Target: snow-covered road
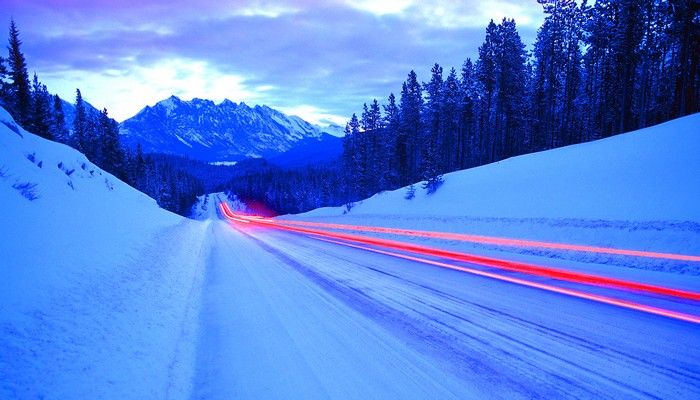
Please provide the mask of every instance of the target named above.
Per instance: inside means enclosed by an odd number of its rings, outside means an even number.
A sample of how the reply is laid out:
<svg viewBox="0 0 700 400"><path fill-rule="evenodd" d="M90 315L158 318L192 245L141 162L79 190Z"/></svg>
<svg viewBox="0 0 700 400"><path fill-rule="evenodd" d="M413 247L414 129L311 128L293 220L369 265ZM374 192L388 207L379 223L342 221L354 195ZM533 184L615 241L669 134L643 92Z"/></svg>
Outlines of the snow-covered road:
<svg viewBox="0 0 700 400"><path fill-rule="evenodd" d="M211 253L205 277L194 398L534 398L695 398L700 397L700 325L694 324L544 291L330 243L299 234L217 220L211 224Z"/></svg>

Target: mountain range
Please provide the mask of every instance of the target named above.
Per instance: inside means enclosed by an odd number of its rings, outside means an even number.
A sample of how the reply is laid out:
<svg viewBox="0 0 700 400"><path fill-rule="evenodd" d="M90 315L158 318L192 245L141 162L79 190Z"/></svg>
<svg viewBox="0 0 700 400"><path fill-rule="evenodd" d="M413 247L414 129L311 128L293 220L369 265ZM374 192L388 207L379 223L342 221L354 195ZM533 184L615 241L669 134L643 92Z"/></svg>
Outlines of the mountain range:
<svg viewBox="0 0 700 400"><path fill-rule="evenodd" d="M124 145L134 149L140 143L144 153L157 153L172 154L209 162L239 161L246 158L265 158L274 164L286 167L302 166L309 163L336 160L342 152L342 141L343 129L338 126L318 127L296 116L290 116L264 105L251 107L243 103L237 104L227 99L217 105L212 100L196 99L186 101L173 96L151 106L147 106L134 116L120 123L121 140ZM75 114L75 106L62 99L62 104L66 122L71 130ZM87 112L99 113L98 109L84 100Z"/></svg>
<svg viewBox="0 0 700 400"><path fill-rule="evenodd" d="M342 145L339 136L343 130L338 126L323 128L307 122L296 116L288 116L267 106L249 106L244 103L238 104L229 100L216 104L212 100L196 99L184 101L174 95L151 106L147 106L138 113L120 124L121 140L126 145L134 149L139 142L145 153L163 153L181 155L194 159L212 162L221 161L237 161L247 158L275 158L287 152L302 153L291 157L281 157L282 163L291 162L295 164L302 160L308 162L315 161L319 158L332 159L341 153ZM310 156L306 160L305 152Z"/></svg>

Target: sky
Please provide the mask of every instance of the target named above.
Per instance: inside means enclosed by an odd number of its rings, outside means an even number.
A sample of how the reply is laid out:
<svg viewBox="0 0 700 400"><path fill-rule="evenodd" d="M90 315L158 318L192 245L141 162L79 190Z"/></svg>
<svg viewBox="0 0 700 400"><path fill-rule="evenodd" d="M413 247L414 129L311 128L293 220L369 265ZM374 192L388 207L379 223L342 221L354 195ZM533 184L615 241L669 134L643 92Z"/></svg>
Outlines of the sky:
<svg viewBox="0 0 700 400"><path fill-rule="evenodd" d="M476 59L489 21L500 22L504 17L514 18L524 43L531 49L544 16L537 0L288 0L150 0L0 0L0 23L8 27L12 17L17 25L30 76L35 73L51 92L73 103L77 87L85 99L99 109L107 108L111 116L120 122L133 116L144 107L175 95L186 101L196 97L219 102L226 99L239 103L266 105L321 125L332 123L344 125L353 113L361 114L363 104L376 99L383 105L392 91L398 97L409 72L415 70L420 81L430 80L430 68L437 62L447 72L453 67L459 70L467 58Z"/></svg>

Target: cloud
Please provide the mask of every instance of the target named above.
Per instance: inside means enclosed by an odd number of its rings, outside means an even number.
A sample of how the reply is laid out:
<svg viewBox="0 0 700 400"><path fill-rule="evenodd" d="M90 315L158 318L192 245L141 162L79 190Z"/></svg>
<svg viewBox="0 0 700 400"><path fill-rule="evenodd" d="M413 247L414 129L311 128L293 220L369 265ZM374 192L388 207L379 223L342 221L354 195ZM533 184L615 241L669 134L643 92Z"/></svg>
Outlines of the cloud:
<svg viewBox="0 0 700 400"><path fill-rule="evenodd" d="M144 4L139 0L8 0L10 12L18 23L29 65L53 91L57 87L80 87L85 96L104 100L95 106L111 106L115 115L126 119L128 110L150 104L174 94L185 97L199 97L265 104L287 110L301 109L316 120L346 118L376 97L382 103L392 91L397 95L408 72L415 69L421 79L428 79L431 66L437 61L447 70L452 67L459 68L467 57L476 58L478 46L483 42L485 28L491 18L497 21L504 16L515 17L526 45L533 40L541 9L534 1L526 5L518 1L476 2L389 0L385 1L315 0L278 1L264 0L233 0L216 2L188 0L153 0Z"/></svg>
<svg viewBox="0 0 700 400"><path fill-rule="evenodd" d="M388 14L400 14L405 10L411 6L414 2L410 0L385 0L381 1L369 0L352 0L345 3L350 7L369 12L376 15L381 16Z"/></svg>

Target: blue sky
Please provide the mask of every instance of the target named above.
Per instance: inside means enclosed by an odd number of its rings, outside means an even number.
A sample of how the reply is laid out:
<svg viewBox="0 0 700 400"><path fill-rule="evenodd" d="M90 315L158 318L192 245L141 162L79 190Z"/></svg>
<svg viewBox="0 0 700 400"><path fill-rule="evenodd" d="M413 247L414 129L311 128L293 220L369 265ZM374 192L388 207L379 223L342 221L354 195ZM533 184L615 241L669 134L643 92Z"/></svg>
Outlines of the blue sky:
<svg viewBox="0 0 700 400"><path fill-rule="evenodd" d="M307 0L283 1L238 0L220 1L169 0L3 0L0 23L8 25L11 17L17 23L31 75L35 72L51 91L72 102L79 87L85 98L98 108L108 107L111 116L120 121L132 116L146 106L175 94L185 100L195 97L266 105L320 124L334 122L343 125L349 117L375 98L383 104L391 91L398 95L409 70L415 70L420 80L428 80L431 66L437 62L447 71L452 67L459 69L467 57L474 59L484 38L485 27L491 19L514 18L523 41L530 50L545 15L536 0L456 1L386 0L379 1Z"/></svg>

